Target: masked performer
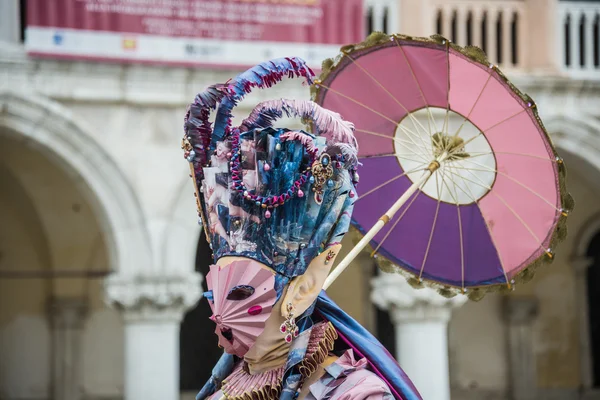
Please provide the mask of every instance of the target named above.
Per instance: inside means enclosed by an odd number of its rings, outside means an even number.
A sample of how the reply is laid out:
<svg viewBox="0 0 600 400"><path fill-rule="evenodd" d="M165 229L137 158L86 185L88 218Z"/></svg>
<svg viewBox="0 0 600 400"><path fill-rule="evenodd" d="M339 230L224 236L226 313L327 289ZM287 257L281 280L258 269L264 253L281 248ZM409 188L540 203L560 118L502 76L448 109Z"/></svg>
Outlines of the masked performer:
<svg viewBox="0 0 600 400"><path fill-rule="evenodd" d="M353 134L353 124L309 101L278 100L259 104L239 127L232 127L232 110L240 99L253 88L270 87L285 76L302 77L311 84L312 72L301 59L287 58L266 62L247 71L226 84L212 86L196 97L186 116L183 147L193 175L199 213L213 252L215 262L206 278L209 291L204 294L211 307L219 343L224 352L211 377L198 395L198 399L270 400L275 399L393 399L414 400L422 398L394 359L373 336L332 302L321 289L341 246L340 242L349 227L356 191L357 144ZM311 127L312 134L301 130L274 129L273 121L283 116L299 117ZM214 130L208 117L214 109L216 113Z"/></svg>

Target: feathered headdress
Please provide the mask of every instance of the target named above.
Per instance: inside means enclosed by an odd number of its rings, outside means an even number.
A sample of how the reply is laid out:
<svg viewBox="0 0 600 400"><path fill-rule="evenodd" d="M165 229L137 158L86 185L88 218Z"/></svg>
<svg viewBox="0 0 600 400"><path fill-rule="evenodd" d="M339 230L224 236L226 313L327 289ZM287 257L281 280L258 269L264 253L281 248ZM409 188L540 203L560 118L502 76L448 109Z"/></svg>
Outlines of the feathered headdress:
<svg viewBox="0 0 600 400"><path fill-rule="evenodd" d="M354 126L335 113L322 108L314 102L297 100L279 100L263 102L255 108L239 127L232 127L232 111L239 101L254 88L268 88L286 77L303 77L308 84L312 83L313 72L299 58L282 58L263 63L239 75L228 83L213 85L198 95L190 106L185 116L183 147L194 181L199 214L214 253L215 261L224 256L242 256L254 259L277 271L276 286L280 289L293 277L303 274L310 262L329 245L339 242L348 229L352 206L357 197L354 188L357 178L357 143L353 134ZM300 118L310 126L311 133L300 130L277 129L273 127L274 121L284 116ZM217 111L213 129L210 119L211 111Z"/></svg>

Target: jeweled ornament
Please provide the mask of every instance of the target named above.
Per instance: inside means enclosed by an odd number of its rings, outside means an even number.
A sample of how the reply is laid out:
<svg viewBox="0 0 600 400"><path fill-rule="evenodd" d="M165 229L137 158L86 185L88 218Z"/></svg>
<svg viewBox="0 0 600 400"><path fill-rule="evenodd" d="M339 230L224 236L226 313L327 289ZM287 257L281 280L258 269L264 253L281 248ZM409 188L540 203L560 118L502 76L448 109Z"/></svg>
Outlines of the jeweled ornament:
<svg viewBox="0 0 600 400"><path fill-rule="evenodd" d="M329 186L328 182L331 181L331 186L333 186L331 179L334 173L333 167L331 165L331 159L329 154L325 153L319 157L319 159L314 161L311 167L312 176L312 180L313 184L312 189L314 193L314 198L317 204L321 204L323 200L324 187L326 184Z"/></svg>

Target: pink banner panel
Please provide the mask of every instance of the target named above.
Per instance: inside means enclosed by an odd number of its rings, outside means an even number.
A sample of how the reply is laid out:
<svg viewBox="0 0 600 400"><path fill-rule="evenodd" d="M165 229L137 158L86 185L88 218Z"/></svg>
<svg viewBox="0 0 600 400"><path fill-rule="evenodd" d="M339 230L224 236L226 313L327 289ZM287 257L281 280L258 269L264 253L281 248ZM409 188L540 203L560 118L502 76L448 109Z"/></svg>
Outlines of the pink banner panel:
<svg viewBox="0 0 600 400"><path fill-rule="evenodd" d="M159 63L189 65L250 66L270 58L296 56L306 59L311 66L318 68L323 59L335 55L341 45L362 40L364 35L363 0L182 0L160 1L120 0L28 0L26 46L30 55L50 57L108 61Z"/></svg>

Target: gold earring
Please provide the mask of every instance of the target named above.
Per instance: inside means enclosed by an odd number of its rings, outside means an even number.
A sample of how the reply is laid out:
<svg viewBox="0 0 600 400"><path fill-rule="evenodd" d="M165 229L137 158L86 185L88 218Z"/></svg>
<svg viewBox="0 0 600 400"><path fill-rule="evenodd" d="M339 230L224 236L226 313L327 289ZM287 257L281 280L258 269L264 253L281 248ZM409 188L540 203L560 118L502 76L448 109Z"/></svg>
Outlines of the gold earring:
<svg viewBox="0 0 600 400"><path fill-rule="evenodd" d="M297 337L299 333L298 327L297 327L294 315L294 307L291 302L286 305L286 313L287 313L285 321L281 324L280 329L281 333L285 334L285 340L287 343L291 343L293 339Z"/></svg>

